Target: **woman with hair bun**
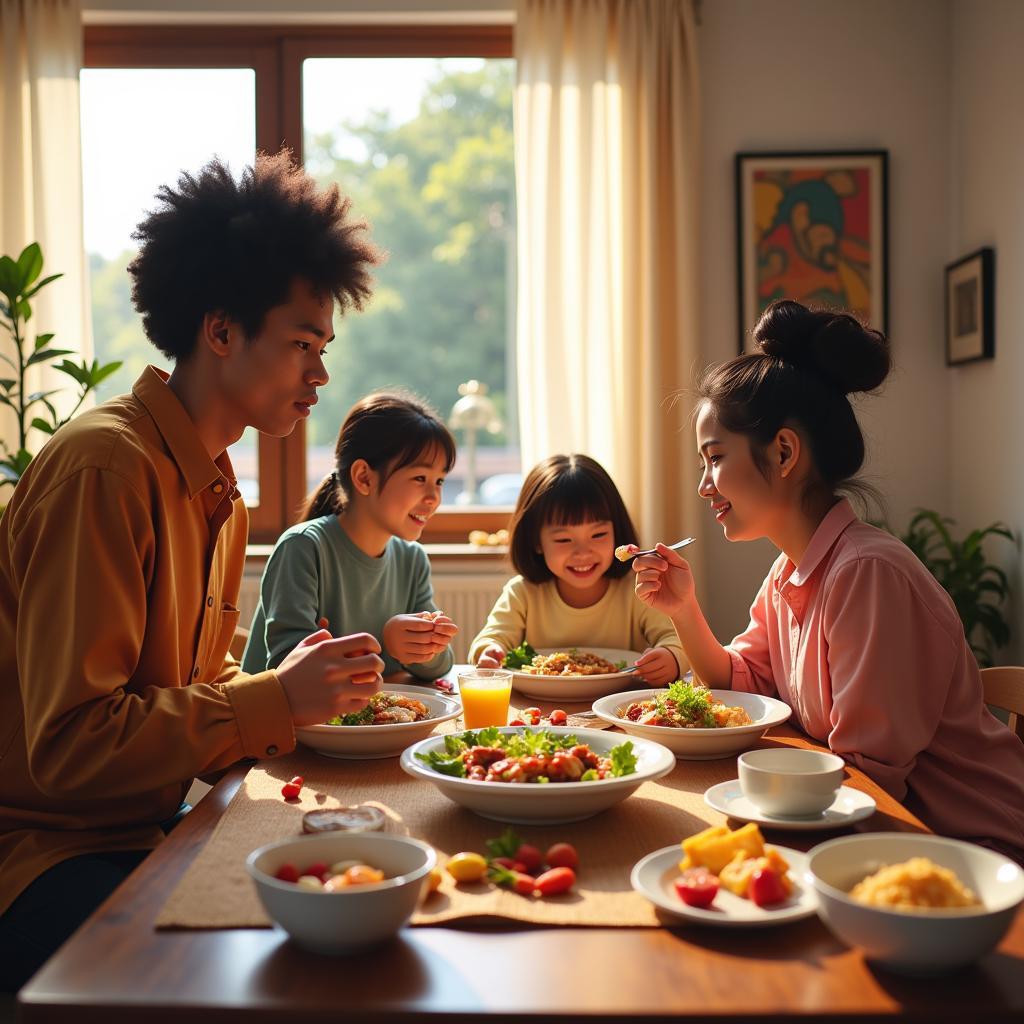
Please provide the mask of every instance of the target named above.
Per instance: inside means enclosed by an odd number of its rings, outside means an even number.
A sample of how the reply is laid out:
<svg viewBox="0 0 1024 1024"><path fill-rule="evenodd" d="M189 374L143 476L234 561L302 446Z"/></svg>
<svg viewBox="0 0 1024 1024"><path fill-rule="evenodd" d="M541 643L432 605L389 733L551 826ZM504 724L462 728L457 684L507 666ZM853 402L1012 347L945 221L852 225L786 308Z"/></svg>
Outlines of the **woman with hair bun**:
<svg viewBox="0 0 1024 1024"><path fill-rule="evenodd" d="M865 458L864 439L847 395L876 389L891 368L887 339L846 314L809 309L794 301L778 301L765 310L753 334L760 352L737 357L706 372L699 382L696 434L702 469L698 489L729 541L769 538L781 551L752 605L749 626L726 647L717 642L697 602L693 577L685 560L665 546L634 561L637 597L670 616L696 675L709 686L777 696L792 707L795 720L807 734L858 767L937 832L993 846L1024 864L1024 744L986 709L977 665L952 600L907 546L893 536L859 520L844 494L866 489L855 478Z"/></svg>

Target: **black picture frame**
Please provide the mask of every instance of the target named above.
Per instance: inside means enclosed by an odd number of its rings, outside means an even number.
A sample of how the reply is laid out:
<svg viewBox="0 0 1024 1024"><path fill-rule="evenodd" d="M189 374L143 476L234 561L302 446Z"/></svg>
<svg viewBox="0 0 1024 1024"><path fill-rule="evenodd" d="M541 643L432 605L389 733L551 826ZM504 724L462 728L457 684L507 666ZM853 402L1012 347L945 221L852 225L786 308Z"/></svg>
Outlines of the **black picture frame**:
<svg viewBox="0 0 1024 1024"><path fill-rule="evenodd" d="M945 319L946 363L951 367L994 357L994 289L995 255L993 247L983 247L945 266Z"/></svg>
<svg viewBox="0 0 1024 1024"><path fill-rule="evenodd" d="M736 239L739 353L751 351L752 330L765 306L775 298L793 298L812 306L841 308L851 311L870 326L887 333L889 316L888 188L888 150L879 149L738 152L735 157ZM774 246L771 232L785 225L779 218L784 210L795 211L800 200L793 195L795 186L815 177L823 184L804 206L812 210L810 224L834 235L834 244L800 247L795 227L792 231L794 254ZM866 239L847 231L849 197L826 185L844 178L867 183L866 209L858 214L867 224ZM785 260L791 256L804 260L810 273L792 276L792 284L786 282L786 267L780 268L777 287L771 283L772 260ZM783 192L773 224L767 226L765 187ZM814 288L815 270L822 286ZM788 184L794 174L800 179L792 185ZM834 267L825 263L834 254Z"/></svg>

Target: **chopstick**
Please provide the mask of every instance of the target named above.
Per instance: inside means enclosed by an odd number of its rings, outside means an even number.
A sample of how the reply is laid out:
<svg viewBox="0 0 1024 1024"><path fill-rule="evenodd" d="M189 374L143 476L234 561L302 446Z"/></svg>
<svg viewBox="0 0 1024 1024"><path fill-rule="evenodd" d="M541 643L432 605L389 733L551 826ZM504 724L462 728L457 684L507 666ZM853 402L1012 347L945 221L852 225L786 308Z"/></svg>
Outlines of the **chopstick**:
<svg viewBox="0 0 1024 1024"><path fill-rule="evenodd" d="M628 545L623 545L615 549L615 556L619 561L627 562L639 556L657 554L657 549L651 549L632 551L628 551ZM690 537L669 546L670 550L678 551L695 542L696 537Z"/></svg>

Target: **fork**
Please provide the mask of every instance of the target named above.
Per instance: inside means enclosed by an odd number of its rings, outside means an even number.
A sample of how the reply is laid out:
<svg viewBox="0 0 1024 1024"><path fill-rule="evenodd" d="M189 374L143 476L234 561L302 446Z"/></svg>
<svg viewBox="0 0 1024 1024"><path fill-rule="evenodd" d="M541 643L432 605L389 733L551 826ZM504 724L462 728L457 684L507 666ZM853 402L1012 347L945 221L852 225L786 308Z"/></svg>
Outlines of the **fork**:
<svg viewBox="0 0 1024 1024"><path fill-rule="evenodd" d="M626 546L624 545L616 549L615 556L620 561L627 562L637 557L647 555L657 554L657 549L638 550L633 552L623 551ZM670 550L678 551L695 542L696 537L689 537L669 546Z"/></svg>

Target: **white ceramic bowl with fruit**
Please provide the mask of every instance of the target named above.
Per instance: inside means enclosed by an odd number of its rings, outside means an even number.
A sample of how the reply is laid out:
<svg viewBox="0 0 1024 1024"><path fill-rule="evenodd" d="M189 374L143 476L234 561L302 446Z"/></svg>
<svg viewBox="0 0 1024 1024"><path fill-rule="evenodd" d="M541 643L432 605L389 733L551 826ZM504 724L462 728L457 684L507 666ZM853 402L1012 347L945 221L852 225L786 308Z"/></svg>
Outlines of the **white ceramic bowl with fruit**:
<svg viewBox="0 0 1024 1024"><path fill-rule="evenodd" d="M426 880L437 859L432 846L411 837L379 833L343 834L332 833L281 840L258 848L249 855L245 864L268 916L300 946L318 953L347 953L381 943L396 934L414 913ZM312 865L335 865L352 860L383 871L384 881L327 891L309 889L293 881L282 880L276 876L287 864L300 875Z"/></svg>
<svg viewBox="0 0 1024 1024"><path fill-rule="evenodd" d="M971 963L993 949L1007 932L1024 898L1024 870L1002 855L970 843L932 835L904 833L868 833L837 838L819 845L810 852L806 874L817 893L819 916L836 936L850 946L861 949L867 958L902 974L936 974ZM886 865L900 865L920 856L953 873L980 901L980 906L951 909L906 909L862 903L850 894L854 886Z"/></svg>

